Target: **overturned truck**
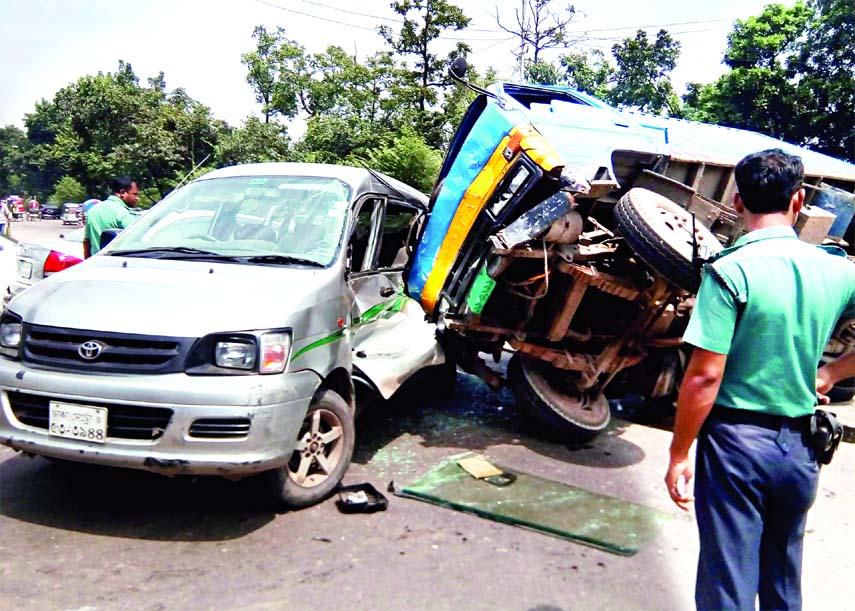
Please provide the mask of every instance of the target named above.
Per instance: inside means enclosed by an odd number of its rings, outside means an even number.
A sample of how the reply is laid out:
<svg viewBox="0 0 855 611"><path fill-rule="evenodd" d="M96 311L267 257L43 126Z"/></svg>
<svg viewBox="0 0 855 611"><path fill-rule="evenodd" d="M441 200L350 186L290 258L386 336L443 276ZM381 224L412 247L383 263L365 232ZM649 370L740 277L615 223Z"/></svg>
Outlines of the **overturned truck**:
<svg viewBox="0 0 855 611"><path fill-rule="evenodd" d="M521 404L553 436L579 441L590 438L606 427L611 416L607 396L640 396L652 403L672 400L687 356L681 339L700 282L700 265L745 232L731 204L735 190L733 166L746 153L777 147L802 156L806 170L807 205L796 227L801 238L814 243L833 242L852 250L852 216L855 209L855 166L756 133L672 119L622 112L575 90L500 83L478 93L452 141L430 201L430 211L405 275L409 294L419 302L436 326L445 350L465 370L480 376L496 389L507 381ZM487 366L484 356L499 360L502 352L512 352L505 379L500 370Z"/></svg>

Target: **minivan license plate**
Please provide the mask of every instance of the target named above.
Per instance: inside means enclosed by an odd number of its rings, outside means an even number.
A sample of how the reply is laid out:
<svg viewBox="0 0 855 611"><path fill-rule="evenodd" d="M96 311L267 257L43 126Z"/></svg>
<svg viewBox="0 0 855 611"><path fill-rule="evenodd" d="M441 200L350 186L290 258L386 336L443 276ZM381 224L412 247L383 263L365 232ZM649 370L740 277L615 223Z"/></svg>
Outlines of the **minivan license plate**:
<svg viewBox="0 0 855 611"><path fill-rule="evenodd" d="M107 426L108 408L88 406L52 401L49 404L49 433L55 436L101 443L105 443L107 435Z"/></svg>

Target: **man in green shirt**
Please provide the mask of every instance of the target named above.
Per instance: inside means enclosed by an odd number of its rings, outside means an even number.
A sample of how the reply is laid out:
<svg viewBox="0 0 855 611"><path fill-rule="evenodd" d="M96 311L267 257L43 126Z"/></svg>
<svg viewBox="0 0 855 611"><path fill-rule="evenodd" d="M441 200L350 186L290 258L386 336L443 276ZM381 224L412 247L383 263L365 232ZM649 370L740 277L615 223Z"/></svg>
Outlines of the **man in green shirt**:
<svg viewBox="0 0 855 611"><path fill-rule="evenodd" d="M126 175L115 179L111 183L112 194L108 198L91 208L86 216L86 221L83 246L85 259L101 250L100 240L101 234L105 229L123 229L129 226L137 217L130 210L138 205L139 191L136 182Z"/></svg>
<svg viewBox="0 0 855 611"><path fill-rule="evenodd" d="M808 444L810 420L817 402L817 365L838 319L855 315L855 267L840 249L823 249L798 240L793 227L804 201L802 160L775 149L749 155L737 164L735 173L738 190L734 203L749 232L707 266L684 340L694 347L680 390L666 485L674 503L686 510L694 500L700 540L700 551L696 587L696 603L699 609L754 609L758 595L761 609L800 609L802 546L807 513L816 496L819 468L813 448ZM687 456L695 437L698 441L694 469ZM686 487L695 474L694 499Z"/></svg>

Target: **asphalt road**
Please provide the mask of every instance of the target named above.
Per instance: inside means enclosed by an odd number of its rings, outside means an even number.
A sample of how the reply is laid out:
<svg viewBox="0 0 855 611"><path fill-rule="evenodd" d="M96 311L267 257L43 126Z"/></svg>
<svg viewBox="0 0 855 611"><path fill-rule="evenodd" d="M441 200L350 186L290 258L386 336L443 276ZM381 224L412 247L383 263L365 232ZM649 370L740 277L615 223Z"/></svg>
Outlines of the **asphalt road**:
<svg viewBox="0 0 855 611"><path fill-rule="evenodd" d="M697 539L692 515L680 512L670 502L663 483L670 434L665 423L646 427L615 419L606 433L582 448L544 442L518 412L511 392L493 393L477 378L459 373L457 387L443 398L415 388L365 412L358 421L357 450L344 483L372 482L378 489L410 483L444 458L471 449L504 466L663 510L674 516L669 526L634 556L620 556L555 537L389 494L388 510L370 515L342 515L331 499L307 510L278 513L268 505L257 480L235 482L205 478L167 478L145 473L79 465L71 466L0 450L0 609L32 610L291 609L473 609L477 610L640 609L691 609ZM819 495L809 520L805 552L804 609L855 608L855 580L850 579L853 526L855 447L845 444L822 476ZM855 406L835 406L847 423L855 425ZM12 236L23 240L24 224L15 224Z"/></svg>

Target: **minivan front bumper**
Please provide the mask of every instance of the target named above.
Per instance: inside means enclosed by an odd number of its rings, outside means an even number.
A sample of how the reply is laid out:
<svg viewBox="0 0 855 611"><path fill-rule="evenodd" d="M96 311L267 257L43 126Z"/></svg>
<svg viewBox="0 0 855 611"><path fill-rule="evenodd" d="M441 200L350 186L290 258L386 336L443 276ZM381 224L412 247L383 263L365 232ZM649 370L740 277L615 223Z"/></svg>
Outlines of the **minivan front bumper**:
<svg viewBox="0 0 855 611"><path fill-rule="evenodd" d="M320 378L310 370L277 375L215 376L189 376L185 374L139 375L98 374L93 375L37 369L17 361L0 358L0 443L22 452L74 461L145 470L168 475L218 475L235 479L284 465L290 458L302 423ZM107 439L100 443L49 435L47 418L49 401L108 408Z"/></svg>

